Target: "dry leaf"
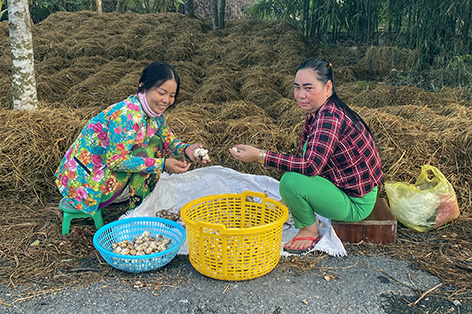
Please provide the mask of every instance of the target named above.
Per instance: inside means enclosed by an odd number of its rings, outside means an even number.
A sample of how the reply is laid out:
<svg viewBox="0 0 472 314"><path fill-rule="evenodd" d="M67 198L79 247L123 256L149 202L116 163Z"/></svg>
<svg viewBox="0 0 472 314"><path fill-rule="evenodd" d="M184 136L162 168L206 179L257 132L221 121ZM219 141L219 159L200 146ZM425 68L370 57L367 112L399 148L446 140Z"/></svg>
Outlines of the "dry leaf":
<svg viewBox="0 0 472 314"><path fill-rule="evenodd" d="M31 246L38 246L40 243L40 241L38 240L36 240L29 245Z"/></svg>

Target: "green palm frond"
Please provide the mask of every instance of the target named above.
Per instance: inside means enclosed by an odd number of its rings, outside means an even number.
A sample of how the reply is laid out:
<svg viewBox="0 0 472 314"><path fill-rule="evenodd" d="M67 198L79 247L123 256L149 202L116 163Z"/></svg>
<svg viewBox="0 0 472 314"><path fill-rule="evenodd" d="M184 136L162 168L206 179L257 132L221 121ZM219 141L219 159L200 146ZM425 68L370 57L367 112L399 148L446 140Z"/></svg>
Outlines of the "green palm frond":
<svg viewBox="0 0 472 314"><path fill-rule="evenodd" d="M7 9L2 10L3 4L3 0L0 0L0 21L2 18L4 13L5 14L7 11Z"/></svg>

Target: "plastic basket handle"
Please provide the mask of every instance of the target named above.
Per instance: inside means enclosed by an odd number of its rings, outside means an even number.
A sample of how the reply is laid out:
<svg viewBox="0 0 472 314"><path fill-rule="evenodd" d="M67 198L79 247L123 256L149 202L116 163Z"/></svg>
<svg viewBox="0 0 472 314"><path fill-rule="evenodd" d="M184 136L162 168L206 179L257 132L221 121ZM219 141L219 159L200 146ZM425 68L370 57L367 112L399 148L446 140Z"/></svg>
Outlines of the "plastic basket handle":
<svg viewBox="0 0 472 314"><path fill-rule="evenodd" d="M194 224L199 228L205 228L217 230L221 232L221 231L225 231L227 229L225 225L222 224L210 223L203 221L199 221Z"/></svg>
<svg viewBox="0 0 472 314"><path fill-rule="evenodd" d="M203 221L199 221L194 224L199 228L205 228L217 230L223 233L227 230L226 226L222 224L210 223ZM246 201L246 197L250 196L260 198L263 205L265 204L267 196L265 193L252 191L243 191L243 193L241 193L243 202L244 204Z"/></svg>
<svg viewBox="0 0 472 314"><path fill-rule="evenodd" d="M250 196L252 196L260 198L263 200L268 196L265 193L252 191L243 191L242 195L245 197Z"/></svg>

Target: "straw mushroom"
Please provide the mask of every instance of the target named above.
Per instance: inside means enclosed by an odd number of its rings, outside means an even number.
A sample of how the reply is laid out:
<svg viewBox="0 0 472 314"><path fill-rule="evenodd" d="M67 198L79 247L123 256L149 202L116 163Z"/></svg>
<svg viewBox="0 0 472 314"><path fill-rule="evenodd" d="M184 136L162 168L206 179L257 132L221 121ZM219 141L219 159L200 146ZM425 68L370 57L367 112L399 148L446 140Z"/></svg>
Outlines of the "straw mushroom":
<svg viewBox="0 0 472 314"><path fill-rule="evenodd" d="M208 155L208 150L201 148L196 148L194 151L194 157L201 157L203 161L204 160L208 160L210 159Z"/></svg>
<svg viewBox="0 0 472 314"><path fill-rule="evenodd" d="M171 238L168 238L163 240L161 245L158 247L159 251L164 251L168 249L168 244L172 243L171 242Z"/></svg>
<svg viewBox="0 0 472 314"><path fill-rule="evenodd" d="M136 248L137 251L143 251L147 249L148 247L148 243L143 243L139 245Z"/></svg>
<svg viewBox="0 0 472 314"><path fill-rule="evenodd" d="M169 238L165 238L163 234L158 234L152 237L150 231L144 231L141 235L133 238L133 240L126 240L112 243L111 247L114 253L124 255L138 256L150 254L167 250L169 245L173 239Z"/></svg>

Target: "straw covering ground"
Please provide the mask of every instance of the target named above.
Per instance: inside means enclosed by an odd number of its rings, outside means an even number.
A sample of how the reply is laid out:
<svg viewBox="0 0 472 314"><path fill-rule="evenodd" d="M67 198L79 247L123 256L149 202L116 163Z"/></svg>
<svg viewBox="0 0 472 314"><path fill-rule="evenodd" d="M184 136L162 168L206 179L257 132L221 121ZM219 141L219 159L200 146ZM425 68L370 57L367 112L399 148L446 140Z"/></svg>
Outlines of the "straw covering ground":
<svg viewBox="0 0 472 314"><path fill-rule="evenodd" d="M91 222L74 223L68 236L61 236L61 212L57 206L60 196L55 186L53 175L63 155L88 119L105 108L135 92L141 71L150 61L163 60L173 64L181 77L181 93L176 104L167 111L168 122L180 139L187 142L203 142L208 149L213 162L242 172L269 175L279 179L282 173L255 163L244 164L231 158L227 150L237 143L246 143L270 150L295 153L305 115L293 100L292 91L294 68L308 56L321 56L333 63L340 97L363 117L375 134L387 180L413 182L424 164L430 164L440 169L454 186L462 215L454 222L428 233L419 233L399 226L397 245L390 246L347 245L349 252L359 254L386 254L413 261L421 268L436 275L450 287L442 292L447 297L465 296L466 289L472 289L472 190L472 129L470 122L472 115L471 94L458 89L444 89L434 93L398 84L398 79L414 62L418 53L391 47L341 47L324 48L310 45L287 23L250 20L229 20L225 30L212 31L210 18L189 19L179 14L97 14L92 12L64 13L54 14L33 27L35 66L40 109L32 112L12 111L11 66L7 23L0 23L0 232L3 236L0 246L0 281L13 287L35 283L47 290L99 280L103 276L123 275L102 262L91 244L94 228ZM107 211L105 222L114 221L125 210L122 205ZM290 259L289 263L315 267L316 263Z"/></svg>

